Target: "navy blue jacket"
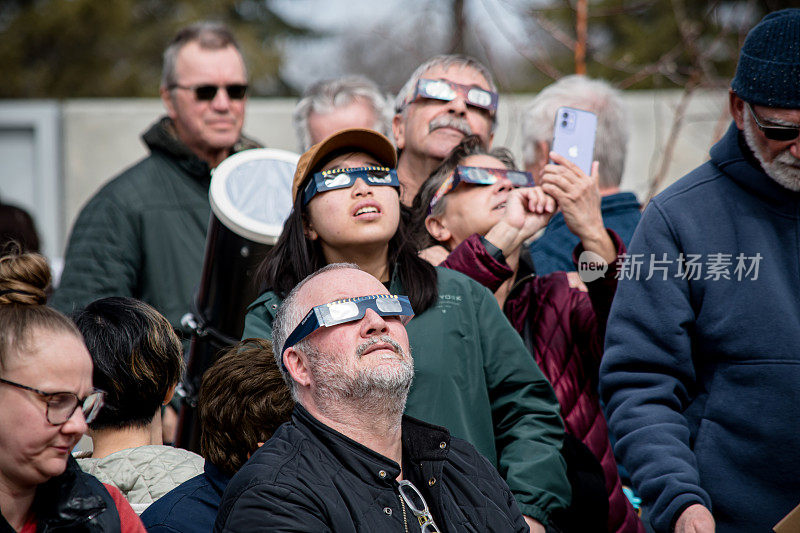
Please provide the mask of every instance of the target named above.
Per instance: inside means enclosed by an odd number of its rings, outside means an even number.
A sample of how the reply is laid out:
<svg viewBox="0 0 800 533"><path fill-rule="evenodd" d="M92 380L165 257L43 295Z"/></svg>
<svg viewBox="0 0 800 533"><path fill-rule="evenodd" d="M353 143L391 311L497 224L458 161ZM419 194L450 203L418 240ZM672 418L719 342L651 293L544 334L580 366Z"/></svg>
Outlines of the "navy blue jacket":
<svg viewBox="0 0 800 533"><path fill-rule="evenodd" d="M551 219L543 235L532 243L529 249L537 275L541 276L557 271L571 271L575 269L572 254L574 249L579 243L579 238L567 228L562 212L558 212ZM623 243L627 246L641 217L641 207L633 192L622 192L602 197L601 202L601 208L604 226L615 231L621 238Z"/></svg>
<svg viewBox="0 0 800 533"><path fill-rule="evenodd" d="M633 482L649 509L656 531L668 531L685 508L697 502L710 508L715 518L718 532L766 532L795 506L800 495L800 270L800 194L784 189L762 171L734 123L711 151L711 159L658 195L647 208L629 247L630 262L623 269L607 327L605 356L601 366L600 387L611 429L618 439L615 452L632 475ZM700 263L701 270L686 265Z"/></svg>
<svg viewBox="0 0 800 533"><path fill-rule="evenodd" d="M206 459L204 467L204 473L186 481L166 494L148 507L140 517L149 533L208 533L212 531L222 496L230 478Z"/></svg>

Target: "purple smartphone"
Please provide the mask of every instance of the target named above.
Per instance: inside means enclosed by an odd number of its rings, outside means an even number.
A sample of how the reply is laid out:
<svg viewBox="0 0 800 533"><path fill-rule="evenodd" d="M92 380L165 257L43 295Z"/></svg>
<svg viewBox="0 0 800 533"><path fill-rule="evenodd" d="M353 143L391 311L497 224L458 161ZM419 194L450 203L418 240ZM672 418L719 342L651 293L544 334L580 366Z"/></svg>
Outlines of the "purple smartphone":
<svg viewBox="0 0 800 533"><path fill-rule="evenodd" d="M573 162L587 175L591 174L597 119L596 115L590 112L567 107L560 107L557 111L555 122L552 150Z"/></svg>

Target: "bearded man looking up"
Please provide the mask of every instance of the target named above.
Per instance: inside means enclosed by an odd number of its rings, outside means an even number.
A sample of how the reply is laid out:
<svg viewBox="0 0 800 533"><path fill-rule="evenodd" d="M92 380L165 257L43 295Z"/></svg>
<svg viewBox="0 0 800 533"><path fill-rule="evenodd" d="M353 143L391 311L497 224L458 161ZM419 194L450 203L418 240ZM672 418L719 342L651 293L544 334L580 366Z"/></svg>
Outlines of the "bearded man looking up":
<svg viewBox="0 0 800 533"><path fill-rule="evenodd" d="M279 310L273 327L276 359L297 403L291 422L282 425L236 474L226 489L215 527L216 532L265 531L319 531L358 532L415 531L417 527L426 532L475 530L480 531L525 532L529 530L510 490L491 464L468 443L449 435L448 430L402 415L414 372L405 325L414 313L406 297L390 295L381 282L352 264L333 263L312 274L291 291Z"/></svg>
<svg viewBox="0 0 800 533"><path fill-rule="evenodd" d="M797 407L800 402L800 299L800 122L800 8L772 12L750 31L742 47L728 102L733 121L724 137L711 149L709 160L651 200L629 246L629 261L621 266L620 280L607 327L605 353L600 369L600 387L611 431L618 437L614 452L629 471L656 532L767 532L796 505L800 487L800 434L797 430Z"/></svg>

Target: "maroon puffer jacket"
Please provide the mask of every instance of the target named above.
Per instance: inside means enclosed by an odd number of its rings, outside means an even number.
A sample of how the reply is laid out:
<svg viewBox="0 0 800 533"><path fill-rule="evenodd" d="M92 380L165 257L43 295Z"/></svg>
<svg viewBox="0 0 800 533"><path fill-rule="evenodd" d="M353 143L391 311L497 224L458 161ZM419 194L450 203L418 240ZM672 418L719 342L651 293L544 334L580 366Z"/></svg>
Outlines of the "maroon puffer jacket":
<svg viewBox="0 0 800 533"><path fill-rule="evenodd" d="M608 435L607 424L600 406L597 385L598 370L603 351L605 328L616 285L616 265L611 265L603 278L587 283L589 294L569 287L565 272L557 272L540 277L532 277L517 283L505 302L504 313L518 332L524 336L525 322L528 321L535 359L555 390L567 432L581 440L598 458L603 468L609 499L608 532L645 532L644 527L623 492ZM468 275L494 292L514 274L505 262L501 263L490 256L476 233L457 246L442 265ZM625 253L624 244L614 231L608 231L619 253ZM582 249L579 244L572 257L575 262Z"/></svg>

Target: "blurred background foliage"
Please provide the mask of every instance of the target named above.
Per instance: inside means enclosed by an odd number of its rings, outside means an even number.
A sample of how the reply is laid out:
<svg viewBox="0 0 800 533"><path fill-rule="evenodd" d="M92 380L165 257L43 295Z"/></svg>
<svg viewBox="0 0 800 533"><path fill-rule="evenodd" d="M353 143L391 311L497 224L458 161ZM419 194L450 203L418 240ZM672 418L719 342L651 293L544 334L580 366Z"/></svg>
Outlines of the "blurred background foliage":
<svg viewBox="0 0 800 533"><path fill-rule="evenodd" d="M281 41L288 36L304 36L307 30L288 23L272 11L268 2L252 0L3 0L0 4L0 71L4 72L5 83L0 86L0 97L124 97L157 96L161 71L161 55L168 42L178 29L192 22L205 19L222 21L229 25L239 41L247 60L250 79L256 95L284 95L292 92L279 75L282 58Z"/></svg>
<svg viewBox="0 0 800 533"><path fill-rule="evenodd" d="M0 85L1 98L156 97L161 68L161 54L171 36L184 25L204 18L228 23L244 49L254 96L294 96L316 79L349 73L365 73L389 91L395 91L418 64L435 53L453 52L474 55L491 66L504 92L531 92L576 69L575 48L585 45L586 73L608 79L622 88L726 87L733 73L739 48L746 32L767 12L796 5L796 0L725 0L709 1L677 0L397 0L371 17L346 0L1 0L0 5L0 68L6 82ZM353 23L327 26L319 20L338 7ZM584 3L586 10L587 33L584 43L576 35L576 17ZM313 51L321 47L329 49L328 56ZM309 63L305 70L292 64Z"/></svg>

